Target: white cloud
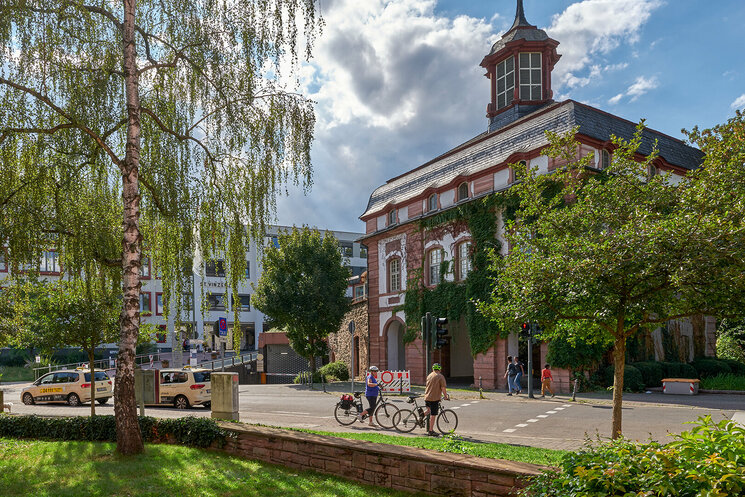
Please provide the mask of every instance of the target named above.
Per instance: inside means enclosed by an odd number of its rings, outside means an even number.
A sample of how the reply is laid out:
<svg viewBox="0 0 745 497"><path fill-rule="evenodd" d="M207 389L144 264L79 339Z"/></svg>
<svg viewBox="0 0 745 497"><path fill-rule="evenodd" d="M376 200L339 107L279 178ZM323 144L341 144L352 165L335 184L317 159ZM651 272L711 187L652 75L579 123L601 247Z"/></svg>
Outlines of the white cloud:
<svg viewBox="0 0 745 497"><path fill-rule="evenodd" d="M554 16L550 27L546 28L547 33L562 44L558 47L562 57L553 73L555 84L558 88L565 86L569 88L586 85L590 80L598 77L593 71L598 64L597 60L624 43L633 44L638 41L640 31L653 12L664 3L660 0L585 0L571 5L563 12ZM577 76L585 71L589 66L592 70L588 76ZM606 66L607 70L614 70L614 66Z"/></svg>
<svg viewBox="0 0 745 497"><path fill-rule="evenodd" d="M652 90L656 89L659 85L658 77L654 76L647 78L643 76L639 76L628 88L625 92L620 93L608 100L609 104L616 104L620 102L624 96L629 97L631 102L635 101L640 97Z"/></svg>
<svg viewBox="0 0 745 497"><path fill-rule="evenodd" d="M733 109L740 109L745 107L745 94L743 94L733 101L730 107Z"/></svg>

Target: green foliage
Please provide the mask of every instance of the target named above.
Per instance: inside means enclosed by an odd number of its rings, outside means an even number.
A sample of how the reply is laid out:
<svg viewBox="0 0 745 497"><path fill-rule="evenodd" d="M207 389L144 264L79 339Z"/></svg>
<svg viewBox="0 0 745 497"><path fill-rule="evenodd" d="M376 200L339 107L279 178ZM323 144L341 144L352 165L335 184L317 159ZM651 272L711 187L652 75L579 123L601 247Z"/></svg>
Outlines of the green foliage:
<svg viewBox="0 0 745 497"><path fill-rule="evenodd" d="M745 376L745 362L729 359L719 359L728 365L733 373L739 375Z"/></svg>
<svg viewBox="0 0 745 497"><path fill-rule="evenodd" d="M666 378L665 373L665 369L661 363L649 361L650 362L638 362L631 364L634 367L641 373L645 388L662 387L662 379Z"/></svg>
<svg viewBox="0 0 745 497"><path fill-rule="evenodd" d="M559 471L551 471L534 478L525 492L530 497L582 497L675 495L681 497L726 497L745 493L745 430L727 419L715 424L709 416L699 419L694 428L675 436L675 440L667 445L651 442L640 444L622 438L614 441L601 443L594 447L590 445L576 453L568 453L561 462Z"/></svg>
<svg viewBox="0 0 745 497"><path fill-rule="evenodd" d="M9 349L5 350L0 350L0 365L4 366L19 367L23 367L29 355L28 351L24 350L14 349Z"/></svg>
<svg viewBox="0 0 745 497"><path fill-rule="evenodd" d="M591 370L599 364L611 345L604 341L598 342L587 337L557 336L548 343L548 350L546 361L554 367L568 369L575 371L587 371Z"/></svg>
<svg viewBox="0 0 745 497"><path fill-rule="evenodd" d="M336 380L340 381L344 381L349 380L349 373L347 365L344 362L338 361L332 362L321 367L318 372L324 377L327 382Z"/></svg>
<svg viewBox="0 0 745 497"><path fill-rule="evenodd" d="M60 417L18 416L0 415L0 437L26 438L56 440L101 441L116 442L116 424L113 416L76 417ZM196 417L166 418L138 417L143 441L154 442L163 442L172 440L180 444L196 447L208 447L214 443L220 446L224 444L228 435L226 431L220 428L214 420Z"/></svg>
<svg viewBox="0 0 745 497"><path fill-rule="evenodd" d="M745 321L734 321L727 319L723 319L719 324L717 331L717 343L716 341L717 356L721 359L728 359L745 363Z"/></svg>
<svg viewBox="0 0 745 497"><path fill-rule="evenodd" d="M716 376L704 378L701 379L700 388L707 390L722 390L745 391L745 375L730 373L724 373Z"/></svg>
<svg viewBox="0 0 745 497"><path fill-rule="evenodd" d="M704 378L717 376L721 374L733 373L728 363L712 358L700 358L693 361L691 364L697 372L699 378Z"/></svg>
<svg viewBox="0 0 745 497"><path fill-rule="evenodd" d="M466 442L466 440L462 437L453 433L447 433L442 438L442 445L437 449L441 452L450 453L465 454L469 452L469 447Z"/></svg>
<svg viewBox="0 0 745 497"><path fill-rule="evenodd" d="M627 364L624 367L624 380L623 384L625 391L636 392L642 391L645 386L645 382L639 369L631 365ZM609 387L614 386L614 376L615 366L611 365L603 369L604 386Z"/></svg>
<svg viewBox="0 0 745 497"><path fill-rule="evenodd" d="M480 313L476 306L477 302L487 299L491 293L494 273L489 267L489 252L499 252L501 245L496 237L497 213L500 209L510 209L514 202L513 197L507 193L498 193L460 205L420 221L419 228L423 236L435 239L447 232L455 235L467 229L471 236L471 269L465 281L442 281L434 288L426 288L422 280L423 267L409 269L409 278L404 303L400 309L405 312L407 324L404 342L411 342L420 335L420 319L427 311L438 317L447 317L449 321L456 322L464 317L473 355L487 351L493 344L495 339L507 333ZM450 270L452 261L442 261L441 278Z"/></svg>
<svg viewBox="0 0 745 497"><path fill-rule="evenodd" d="M332 233L327 233L322 237L318 230L292 228L291 232L278 234L279 247L266 246L263 261L263 272L256 286L252 301L256 308L268 316L278 327L286 329L290 344L297 353L310 361L311 367L315 371L315 362L313 358L323 356L326 352L326 336L338 330L342 319L349 308L349 301L345 295L350 272L348 267L344 266L338 243Z"/></svg>
<svg viewBox="0 0 745 497"><path fill-rule="evenodd" d="M673 362L658 362L664 368L664 378L687 378L694 379L698 378L698 373L694 367L687 363Z"/></svg>

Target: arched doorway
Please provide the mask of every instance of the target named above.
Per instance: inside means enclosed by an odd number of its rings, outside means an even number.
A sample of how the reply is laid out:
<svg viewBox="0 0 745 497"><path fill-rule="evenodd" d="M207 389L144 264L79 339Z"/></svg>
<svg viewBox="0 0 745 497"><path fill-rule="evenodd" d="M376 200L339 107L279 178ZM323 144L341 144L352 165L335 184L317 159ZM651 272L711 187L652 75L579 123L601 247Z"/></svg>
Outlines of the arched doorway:
<svg viewBox="0 0 745 497"><path fill-rule="evenodd" d="M388 370L402 370L406 369L405 345L403 342L404 327L400 321L394 321L389 324L387 335L387 350Z"/></svg>

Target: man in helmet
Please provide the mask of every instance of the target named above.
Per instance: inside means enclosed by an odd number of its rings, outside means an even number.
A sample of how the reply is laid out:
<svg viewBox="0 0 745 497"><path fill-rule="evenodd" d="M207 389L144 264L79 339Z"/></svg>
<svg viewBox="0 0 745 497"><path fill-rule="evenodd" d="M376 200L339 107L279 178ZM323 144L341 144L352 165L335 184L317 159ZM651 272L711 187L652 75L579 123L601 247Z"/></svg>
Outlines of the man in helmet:
<svg viewBox="0 0 745 497"><path fill-rule="evenodd" d="M366 414L369 418L369 426L372 427L376 426L373 421L373 417L375 410L379 393L379 389L377 377L378 369L376 366L370 366L368 370L369 371L366 377L366 382L365 395L369 405L368 409L359 414L359 419L361 422Z"/></svg>
<svg viewBox="0 0 745 497"><path fill-rule="evenodd" d="M432 366L432 371L427 377L425 391L425 403L427 407L424 415L429 415L429 424L428 435L436 437L439 436L434 430L435 419L439 411L439 407L441 398L449 399L446 389L446 381L441 372L441 365L435 362Z"/></svg>

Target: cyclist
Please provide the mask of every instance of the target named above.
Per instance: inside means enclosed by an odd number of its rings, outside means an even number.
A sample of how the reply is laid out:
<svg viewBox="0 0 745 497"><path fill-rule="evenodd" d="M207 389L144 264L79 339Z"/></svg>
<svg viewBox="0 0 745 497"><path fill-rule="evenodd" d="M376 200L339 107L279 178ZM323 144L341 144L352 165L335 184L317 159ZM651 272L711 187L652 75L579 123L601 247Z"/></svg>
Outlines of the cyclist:
<svg viewBox="0 0 745 497"><path fill-rule="evenodd" d="M425 390L425 403L426 405L425 416L429 416L428 435L435 437L439 436L434 430L435 419L439 411L440 400L443 396L446 400L450 400L446 390L446 381L441 372L441 365L435 362L432 366L432 372L427 376Z"/></svg>
<svg viewBox="0 0 745 497"><path fill-rule="evenodd" d="M378 368L375 366L370 366L369 371L366 377L366 382L365 395L369 405L368 409L359 414L359 420L362 421L365 415L369 415L369 426L372 427L376 426L373 421L373 416L377 403L379 392L378 379L377 381Z"/></svg>

